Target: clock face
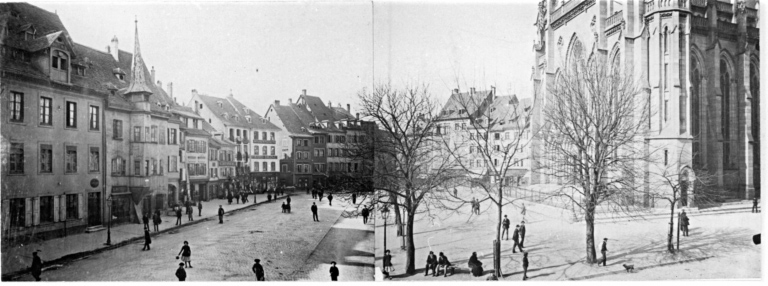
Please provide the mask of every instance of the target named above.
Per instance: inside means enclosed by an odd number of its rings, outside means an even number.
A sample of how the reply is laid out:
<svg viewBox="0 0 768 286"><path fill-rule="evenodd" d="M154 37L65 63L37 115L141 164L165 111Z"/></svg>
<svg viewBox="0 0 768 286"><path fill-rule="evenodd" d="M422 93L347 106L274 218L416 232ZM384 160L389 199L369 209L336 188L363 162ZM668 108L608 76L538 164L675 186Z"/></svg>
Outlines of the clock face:
<svg viewBox="0 0 768 286"><path fill-rule="evenodd" d="M93 188L95 188L99 186L99 182L98 179L92 179L90 182L90 186Z"/></svg>

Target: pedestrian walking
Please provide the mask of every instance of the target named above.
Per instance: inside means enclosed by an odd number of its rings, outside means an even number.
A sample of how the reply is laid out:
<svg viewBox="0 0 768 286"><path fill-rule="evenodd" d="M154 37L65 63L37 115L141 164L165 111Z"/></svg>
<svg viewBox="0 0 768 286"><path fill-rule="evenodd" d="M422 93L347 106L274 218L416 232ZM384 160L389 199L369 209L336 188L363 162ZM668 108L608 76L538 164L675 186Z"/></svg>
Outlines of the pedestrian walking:
<svg viewBox="0 0 768 286"><path fill-rule="evenodd" d="M332 265L329 272L330 272L331 280L332 281L337 281L337 279L339 275L340 274L338 269L336 266L336 262L334 261L331 262Z"/></svg>
<svg viewBox="0 0 768 286"><path fill-rule="evenodd" d="M437 276L436 270L438 261L437 256L432 252L434 251L430 251L427 258L426 263L425 272L425 276L428 276L429 270L431 269L433 273L433 276Z"/></svg>
<svg viewBox="0 0 768 286"><path fill-rule="evenodd" d="M315 221L319 222L318 211L317 207L314 201L313 204L311 207L311 209L313 217L313 221Z"/></svg>
<svg viewBox="0 0 768 286"><path fill-rule="evenodd" d="M185 264L183 263L179 263L179 269L178 267L175 274L179 281L185 281L186 277L187 277L186 272L184 268Z"/></svg>
<svg viewBox="0 0 768 286"><path fill-rule="evenodd" d="M288 202L288 204L286 204L286 207L287 213L291 213L291 206Z"/></svg>
<svg viewBox="0 0 768 286"><path fill-rule="evenodd" d="M287 204L290 205L291 203L291 198L289 194L286 198Z"/></svg>
<svg viewBox="0 0 768 286"><path fill-rule="evenodd" d="M364 207L361 214L362 214L363 218L364 224L367 224L369 214L369 210L368 210L367 206L364 206Z"/></svg>
<svg viewBox="0 0 768 286"><path fill-rule="evenodd" d="M200 201L198 201L198 205L197 206L199 214L199 218L201 216L201 212L203 207L202 204L202 202Z"/></svg>
<svg viewBox="0 0 768 286"><path fill-rule="evenodd" d="M192 221L194 220L193 218L193 214L194 214L192 206L191 205L187 207L188 221Z"/></svg>
<svg viewBox="0 0 768 286"><path fill-rule="evenodd" d="M689 219L686 213L685 214L685 210L683 210L680 216L681 217L681 221L680 226L684 236L689 236L688 232L689 228Z"/></svg>
<svg viewBox="0 0 768 286"><path fill-rule="evenodd" d="M287 206L285 202L283 202L281 207L282 209L282 213L286 213L287 211Z"/></svg>
<svg viewBox="0 0 768 286"><path fill-rule="evenodd" d="M356 200L357 196L356 193L353 193L352 196L352 200L353 204L356 204Z"/></svg>
<svg viewBox="0 0 768 286"><path fill-rule="evenodd" d="M150 250L151 238L148 227L147 226L144 230L144 246L142 250L142 251L146 250Z"/></svg>
<svg viewBox="0 0 768 286"><path fill-rule="evenodd" d="M316 199L317 197L317 192L315 188L313 187L311 190L311 194L313 199Z"/></svg>
<svg viewBox="0 0 768 286"><path fill-rule="evenodd" d="M231 192L227 192L227 196L228 204L232 205L231 204L233 200L233 196Z"/></svg>
<svg viewBox="0 0 768 286"><path fill-rule="evenodd" d="M264 269L260 263L260 259L254 259L255 262L252 267L252 270L256 277L256 281L265 281Z"/></svg>
<svg viewBox="0 0 768 286"><path fill-rule="evenodd" d="M604 238L602 245L601 245L602 261L603 266L607 266L607 251L608 253L607 244L607 238ZM598 264L599 266L599 263Z"/></svg>
<svg viewBox="0 0 768 286"><path fill-rule="evenodd" d="M472 201L470 202L471 204L471 215L474 214L475 214L476 199L473 197Z"/></svg>
<svg viewBox="0 0 768 286"><path fill-rule="evenodd" d="M446 276L447 278L447 273L449 269L451 266L451 264L447 257L442 253L444 252L440 252L439 255L438 262L438 266L436 274L437 277L442 269L445 278Z"/></svg>
<svg viewBox="0 0 768 286"><path fill-rule="evenodd" d="M390 273L394 271L394 269L391 261L392 257L390 251L390 250L387 249L383 258L383 270L386 277L391 279L390 274Z"/></svg>
<svg viewBox="0 0 768 286"><path fill-rule="evenodd" d="M330 194L329 195L327 198L329 202L329 206L332 206L332 202L333 196L334 195Z"/></svg>
<svg viewBox="0 0 768 286"><path fill-rule="evenodd" d="M510 221L507 217L507 215L504 215L504 218L502 223L503 229L501 236L503 238L506 233L506 240L510 239L509 238L509 233Z"/></svg>
<svg viewBox="0 0 768 286"><path fill-rule="evenodd" d="M268 202L271 202L272 198L271 192L268 192L267 199Z"/></svg>
<svg viewBox="0 0 768 286"><path fill-rule="evenodd" d="M44 264L38 254L39 250L32 252L33 257L32 264L30 268L30 271L32 275L36 281L41 281L42 265Z"/></svg>
<svg viewBox="0 0 768 286"><path fill-rule="evenodd" d="M149 227L149 215L146 213L144 213L142 218L143 224L145 229L148 229Z"/></svg>
<svg viewBox="0 0 768 286"><path fill-rule="evenodd" d="M523 221L521 221L519 233L520 235L520 247L525 247L524 244L525 232L526 234L525 222Z"/></svg>
<svg viewBox="0 0 768 286"><path fill-rule="evenodd" d="M154 213L152 218L154 227L154 231L159 232L159 224L161 224L162 219L161 221L159 210Z"/></svg>
<svg viewBox="0 0 768 286"><path fill-rule="evenodd" d="M514 242L512 250L513 250L513 253L516 253L515 249L516 247L521 251L519 252L523 252L522 246L520 246L519 241L519 229L520 225L516 225L516 227L513 233L513 240Z"/></svg>
<svg viewBox="0 0 768 286"><path fill-rule="evenodd" d="M528 279L527 272L529 264L528 257L528 252L524 252L524 256L522 262L524 273L523 279L524 281Z"/></svg>
<svg viewBox="0 0 768 286"><path fill-rule="evenodd" d="M473 276L476 277L482 276L483 272L482 264L483 263L478 260L476 252L473 252L471 256L468 261L468 266L470 269Z"/></svg>
<svg viewBox="0 0 768 286"><path fill-rule="evenodd" d="M752 213L757 213L759 212L758 205L758 198L756 195L753 199Z"/></svg>
<svg viewBox="0 0 768 286"><path fill-rule="evenodd" d="M181 255L181 259L183 263L184 266L188 265L189 268L193 268L191 264L191 249L189 245L188 241L184 241L184 245L181 249L179 253L178 255L177 253L177 260L180 254Z"/></svg>
<svg viewBox="0 0 768 286"><path fill-rule="evenodd" d="M319 201L323 201L322 200L324 193L321 189L318 193L318 194Z"/></svg>
<svg viewBox="0 0 768 286"><path fill-rule="evenodd" d="M181 225L182 223L182 213L181 208L182 207L178 206L176 208L176 216L177 218L176 225Z"/></svg>
<svg viewBox="0 0 768 286"><path fill-rule="evenodd" d="M219 222L220 224L224 224L223 223L224 210L221 204L218 210Z"/></svg>

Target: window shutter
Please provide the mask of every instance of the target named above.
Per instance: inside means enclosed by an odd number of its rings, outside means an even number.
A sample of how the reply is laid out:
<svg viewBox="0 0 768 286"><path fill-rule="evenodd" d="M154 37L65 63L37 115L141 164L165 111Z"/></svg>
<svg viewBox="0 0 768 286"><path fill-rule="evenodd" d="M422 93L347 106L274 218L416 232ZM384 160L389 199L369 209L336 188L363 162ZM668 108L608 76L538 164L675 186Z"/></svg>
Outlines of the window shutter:
<svg viewBox="0 0 768 286"><path fill-rule="evenodd" d="M32 212L33 214L32 205L32 198L25 198L25 226L31 226L32 224Z"/></svg>
<svg viewBox="0 0 768 286"><path fill-rule="evenodd" d="M85 207L83 194L78 194L78 219L80 219L84 218L85 214Z"/></svg>
<svg viewBox="0 0 768 286"><path fill-rule="evenodd" d="M33 212L34 210L33 217L33 225L39 225L40 221L40 198L38 197L34 197L32 203L33 201Z"/></svg>
<svg viewBox="0 0 768 286"><path fill-rule="evenodd" d="M59 201L59 221L65 221L67 218L67 214L66 210L67 204L67 195L61 195Z"/></svg>
<svg viewBox="0 0 768 286"><path fill-rule="evenodd" d="M59 202L60 204L60 196L53 196L53 205L54 211L53 209L54 220L52 221L57 222L58 222L60 217L59 215L60 209Z"/></svg>
<svg viewBox="0 0 768 286"><path fill-rule="evenodd" d="M9 200L2 200L2 220L3 218L2 225L2 230L5 231L7 230L10 224L10 220L9 209L10 211L9 204Z"/></svg>

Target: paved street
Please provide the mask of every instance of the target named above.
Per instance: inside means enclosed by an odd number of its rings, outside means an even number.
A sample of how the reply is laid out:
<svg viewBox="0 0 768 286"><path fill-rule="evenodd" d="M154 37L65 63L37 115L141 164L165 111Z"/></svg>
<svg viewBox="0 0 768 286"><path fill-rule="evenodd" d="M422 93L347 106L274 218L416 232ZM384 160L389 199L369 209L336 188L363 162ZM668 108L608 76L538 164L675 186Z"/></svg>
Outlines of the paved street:
<svg viewBox="0 0 768 286"><path fill-rule="evenodd" d="M154 237L151 251L141 251L142 243L137 243L95 255L70 263L59 269L43 272L43 281L176 281L174 274L179 262L175 258L185 240L189 241L192 251L192 269L187 269L188 281L247 281L255 279L250 269L254 258L260 258L265 269L267 280L276 281L307 278L302 269L320 267L321 261L308 259L314 250L325 246L319 246L343 212L344 203L329 207L326 200L318 204L320 222L313 222L309 208L312 202L311 197L306 195L292 196L293 213L282 214L279 201L254 207L226 216L224 224L220 224L214 219ZM339 245L339 247L352 249L355 245ZM25 276L23 280L30 280L31 276ZM317 265L305 265L309 261Z"/></svg>
<svg viewBox="0 0 768 286"><path fill-rule="evenodd" d="M690 237L680 237L680 253L672 256L666 252L666 236L668 229L668 219L626 220L597 223L595 233L597 243L605 237L609 238L608 267L599 267L583 263L585 244L585 224L581 222L571 223L571 213L547 205L525 202L527 212L525 217L526 225L525 250L529 252L530 265L528 275L533 280L566 280L595 275L594 279L617 280L623 279L640 280L719 278L723 279L760 278L760 247L752 244L752 235L759 233L762 225L761 215L747 212L712 215L691 216ZM496 211L488 202L483 202L480 216L469 216L469 205L459 214L444 212L431 212L435 219L424 218L416 223L416 275L408 276L403 274L405 262L404 252L400 250L395 227L388 227L387 233L394 245L390 245L395 269L394 279L421 280L484 280L492 268L492 242L495 236ZM424 262L430 250L445 253L453 264L457 266L456 275L446 277L424 277ZM522 255L511 251L513 241L502 241L502 271L508 280L522 280ZM623 270L622 264L634 264L637 268L707 257L711 257L702 261L650 268L627 274L611 272ZM467 269L467 261L472 252L476 252L486 271L484 277L472 277ZM512 223L511 231L523 218L518 207L510 206L504 208ZM377 242L375 266L381 267L383 250ZM377 222L376 241L383 239L382 220ZM599 243L596 247L599 255Z"/></svg>

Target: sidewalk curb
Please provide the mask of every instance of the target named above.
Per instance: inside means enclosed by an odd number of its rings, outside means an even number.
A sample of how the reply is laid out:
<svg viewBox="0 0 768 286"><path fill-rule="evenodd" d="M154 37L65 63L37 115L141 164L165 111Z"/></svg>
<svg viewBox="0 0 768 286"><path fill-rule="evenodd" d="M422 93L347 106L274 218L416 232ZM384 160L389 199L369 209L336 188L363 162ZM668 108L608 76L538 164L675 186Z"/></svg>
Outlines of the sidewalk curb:
<svg viewBox="0 0 768 286"><path fill-rule="evenodd" d="M108 246L104 246L91 250L68 254L52 260L44 261L43 267L59 264L63 265L71 261L81 258L97 254L106 251L122 247L137 241L143 240L145 236L141 235L118 242ZM184 224L164 229L158 232L151 232L150 236L153 237L175 230L207 221L214 220L217 215L203 218ZM30 272L29 268L25 269L3 274L0 281L14 281L18 277ZM257 206L265 203L269 203L281 198L287 197L285 196L275 198L271 201L264 201L251 204L225 212L225 215L230 215L244 210L250 207Z"/></svg>
<svg viewBox="0 0 768 286"><path fill-rule="evenodd" d="M677 264L682 264L701 261L714 257L713 255L704 257L686 260L680 261L669 262L656 265L645 266L641 267L636 267L635 270L641 270L667 266ZM579 277L570 278L567 280L585 280L598 277L617 274L626 273L626 270L618 270L614 271L583 276Z"/></svg>
<svg viewBox="0 0 768 286"><path fill-rule="evenodd" d="M312 249L312 251L308 253L304 260L305 261L307 261L315 252L322 241L327 237L334 225L336 225L342 218L342 216L346 210L346 209L347 208L343 209L338 218L333 222L328 230L323 236L314 246ZM303 266L301 269L296 270L292 273L289 275L295 277L297 276L295 275L308 274L304 269ZM301 281L298 279L294 280L297 281Z"/></svg>

